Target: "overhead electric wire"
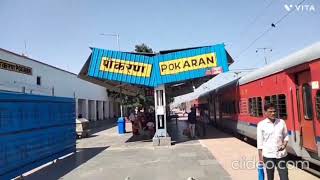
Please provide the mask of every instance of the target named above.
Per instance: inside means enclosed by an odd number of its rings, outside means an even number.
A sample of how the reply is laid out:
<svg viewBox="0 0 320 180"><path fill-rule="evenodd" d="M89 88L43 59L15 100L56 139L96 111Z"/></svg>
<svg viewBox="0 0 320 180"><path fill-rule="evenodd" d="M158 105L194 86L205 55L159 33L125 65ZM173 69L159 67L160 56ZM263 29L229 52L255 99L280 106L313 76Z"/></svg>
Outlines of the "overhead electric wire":
<svg viewBox="0 0 320 180"><path fill-rule="evenodd" d="M264 10L261 11L261 12L251 23L251 24L248 25L250 26L256 23L258 19L259 19L263 16L265 11L263 11L266 10L277 0L271 0L268 5L267 5Z"/></svg>
<svg viewBox="0 0 320 180"><path fill-rule="evenodd" d="M240 32L241 35L245 33L246 32L248 32L248 29L252 27L252 25L254 25L258 20L259 19L264 15L265 11L266 10L277 0L271 0L267 6L263 8L260 12L261 13L257 15L253 20L254 21L252 21L247 25L245 27L241 32L240 30L241 34ZM243 37L242 35L241 37Z"/></svg>
<svg viewBox="0 0 320 180"><path fill-rule="evenodd" d="M277 21L276 22L271 24L271 25L272 26L267 29L256 38L250 43L249 44L246 48L244 48L236 58L237 59L247 51L254 43L260 39L273 28L275 28L277 24L278 24L290 14L295 11L297 10L295 9L289 11ZM299 2L297 6L301 5L304 1L307 1L305 0L301 0L303 1Z"/></svg>

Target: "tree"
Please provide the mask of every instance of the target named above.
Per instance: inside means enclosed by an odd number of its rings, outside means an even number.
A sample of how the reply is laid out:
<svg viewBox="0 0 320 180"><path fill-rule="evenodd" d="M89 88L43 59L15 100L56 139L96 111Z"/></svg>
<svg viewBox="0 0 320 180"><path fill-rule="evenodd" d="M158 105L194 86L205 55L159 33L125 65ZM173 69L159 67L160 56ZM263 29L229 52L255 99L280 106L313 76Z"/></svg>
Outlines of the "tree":
<svg viewBox="0 0 320 180"><path fill-rule="evenodd" d="M134 109L135 107L139 107L139 108L143 107L147 107L149 105L153 104L153 96L151 97L147 97L145 91L146 89L142 87L141 88L141 89L137 94L136 96L132 96L124 95L123 100L123 105L124 105L129 109ZM135 45L135 52L144 53L153 53L153 52L152 48L149 47L145 44L143 43L139 45Z"/></svg>
<svg viewBox="0 0 320 180"><path fill-rule="evenodd" d="M135 45L135 52L146 53L153 53L153 52L152 48L149 47L145 44L143 43L139 45Z"/></svg>

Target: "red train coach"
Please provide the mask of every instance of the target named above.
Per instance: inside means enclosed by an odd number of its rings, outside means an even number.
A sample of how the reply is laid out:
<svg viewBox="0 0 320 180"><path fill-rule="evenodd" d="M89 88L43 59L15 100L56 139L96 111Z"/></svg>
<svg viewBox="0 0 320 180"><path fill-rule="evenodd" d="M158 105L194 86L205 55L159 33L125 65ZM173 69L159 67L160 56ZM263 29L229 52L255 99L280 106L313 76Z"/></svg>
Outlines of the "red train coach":
<svg viewBox="0 0 320 180"><path fill-rule="evenodd" d="M258 122L264 119L264 112L263 107L265 103L272 102L276 105L278 118L284 119L288 128L290 139L288 146L289 153L299 156L316 164L320 165L320 90L319 86L320 76L320 43L316 43L304 49L290 55L276 62L254 71L242 77L220 87L201 97L200 100L205 98L209 105L210 115L211 119L216 125L255 139L256 139L256 127Z"/></svg>

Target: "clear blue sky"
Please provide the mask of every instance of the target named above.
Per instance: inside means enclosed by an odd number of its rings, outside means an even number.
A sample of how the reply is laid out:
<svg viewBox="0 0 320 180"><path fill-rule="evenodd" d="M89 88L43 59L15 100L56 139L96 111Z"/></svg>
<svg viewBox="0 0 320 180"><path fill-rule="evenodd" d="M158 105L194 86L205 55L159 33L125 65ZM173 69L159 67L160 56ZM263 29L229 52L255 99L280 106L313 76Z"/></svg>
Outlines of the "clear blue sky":
<svg viewBox="0 0 320 180"><path fill-rule="evenodd" d="M1 24L0 39L0 47L20 54L25 52L24 41L27 41L27 56L75 73L79 72L90 53L89 46L117 50L116 37L105 37L98 34L103 33L116 33L120 35L120 45L122 51L133 51L136 44L145 43L156 51L163 50L225 43L228 51L236 62L230 67L234 69L258 67L263 66L263 52L255 53L257 47L271 47L273 51L266 54L269 61L274 61L293 52L320 40L320 0L306 0L303 5L314 5L315 11L300 10L292 13L280 22L277 26L256 42L253 46L243 53L241 53L252 41L288 12L283 5L296 5L302 0L160 0L90 0L29 0L25 1L19 0L0 0L0 20Z"/></svg>

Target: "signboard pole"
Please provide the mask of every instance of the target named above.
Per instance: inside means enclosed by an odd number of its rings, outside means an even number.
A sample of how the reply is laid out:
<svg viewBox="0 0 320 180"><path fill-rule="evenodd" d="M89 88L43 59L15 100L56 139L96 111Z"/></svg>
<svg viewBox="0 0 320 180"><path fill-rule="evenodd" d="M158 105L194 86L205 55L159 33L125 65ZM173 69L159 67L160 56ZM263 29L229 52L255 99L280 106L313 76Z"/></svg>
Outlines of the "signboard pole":
<svg viewBox="0 0 320 180"><path fill-rule="evenodd" d="M155 134L153 138L153 145L156 146L170 146L171 144L171 136L170 138L167 132L166 113L166 104L165 89L165 85L161 85L155 88L154 89L155 111L156 126L156 130Z"/></svg>
<svg viewBox="0 0 320 180"><path fill-rule="evenodd" d="M122 92L121 83L120 86L120 113L121 119L123 116L123 101Z"/></svg>

